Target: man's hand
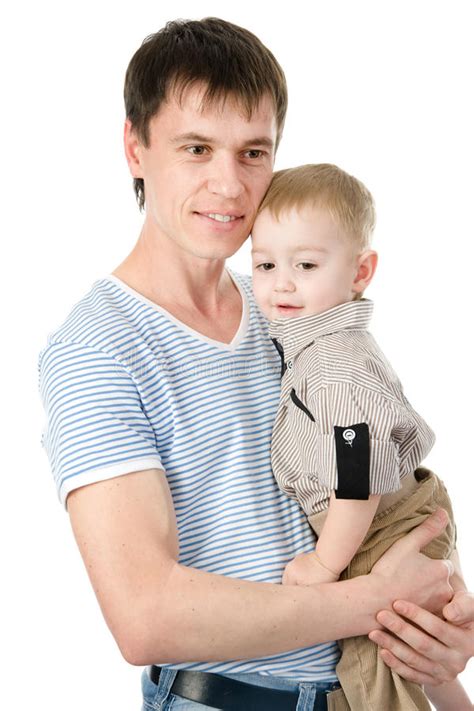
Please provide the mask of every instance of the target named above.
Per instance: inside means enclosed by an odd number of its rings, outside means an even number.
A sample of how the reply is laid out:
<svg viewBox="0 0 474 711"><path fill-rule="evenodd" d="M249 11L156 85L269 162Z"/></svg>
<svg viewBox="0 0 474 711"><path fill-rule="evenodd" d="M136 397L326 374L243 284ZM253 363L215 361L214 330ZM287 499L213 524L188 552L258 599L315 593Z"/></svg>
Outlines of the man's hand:
<svg viewBox="0 0 474 711"><path fill-rule="evenodd" d="M474 594L461 591L456 593L451 602L443 608L444 620L408 601L398 601L393 604L393 611L384 610L378 614L377 619L388 631L377 630L370 633L369 637L381 647L381 654L386 664L407 680L422 684L437 685L454 679L465 668L467 663L474 655Z"/></svg>
<svg viewBox="0 0 474 711"><path fill-rule="evenodd" d="M395 599L404 599L414 603L425 609L435 613L441 613L444 606L451 601L454 592L449 579L455 568L450 560L433 560L426 557L420 552L430 541L441 533L447 523L447 514L443 509L439 509L429 517L420 525L394 544L380 559L373 567L370 577L383 586L390 597L393 590L392 604ZM406 590L401 595L400 590Z"/></svg>
<svg viewBox="0 0 474 711"><path fill-rule="evenodd" d="M474 623L474 594L467 591L459 591L454 596L450 602L443 608L443 617L447 620L459 626L472 626ZM474 646L474 634L472 642ZM473 656L474 654L474 647L473 648Z"/></svg>

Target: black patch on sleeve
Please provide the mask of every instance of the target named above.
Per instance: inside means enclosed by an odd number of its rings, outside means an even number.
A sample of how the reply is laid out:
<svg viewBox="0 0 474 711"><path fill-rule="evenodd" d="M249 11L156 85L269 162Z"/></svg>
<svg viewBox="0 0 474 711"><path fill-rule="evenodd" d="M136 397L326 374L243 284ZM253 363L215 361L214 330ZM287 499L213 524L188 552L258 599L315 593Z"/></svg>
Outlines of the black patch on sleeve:
<svg viewBox="0 0 474 711"><path fill-rule="evenodd" d="M338 486L335 493L337 499L367 500L369 496L370 450L369 431L367 423L360 423L346 427L334 426L338 477Z"/></svg>

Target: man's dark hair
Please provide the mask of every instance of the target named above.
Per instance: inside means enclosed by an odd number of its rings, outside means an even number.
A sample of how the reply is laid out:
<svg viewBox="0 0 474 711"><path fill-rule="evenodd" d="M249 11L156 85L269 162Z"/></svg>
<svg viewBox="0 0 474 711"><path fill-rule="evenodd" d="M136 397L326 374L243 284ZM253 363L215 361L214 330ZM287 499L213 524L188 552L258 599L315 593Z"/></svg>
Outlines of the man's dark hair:
<svg viewBox="0 0 474 711"><path fill-rule="evenodd" d="M250 118L263 96L268 95L274 103L278 131L277 143L281 137L287 106L287 90L285 76L280 66L272 54L255 35L245 29L218 18L210 17L200 21L178 20L167 23L165 27L146 38L131 60L126 73L124 91L126 115L144 146L149 146L149 122L172 91L181 99L184 91L194 83L201 83L207 87L203 97L203 107L215 101L224 101L230 94L240 103ZM134 187L140 210L145 205L144 179L134 179Z"/></svg>

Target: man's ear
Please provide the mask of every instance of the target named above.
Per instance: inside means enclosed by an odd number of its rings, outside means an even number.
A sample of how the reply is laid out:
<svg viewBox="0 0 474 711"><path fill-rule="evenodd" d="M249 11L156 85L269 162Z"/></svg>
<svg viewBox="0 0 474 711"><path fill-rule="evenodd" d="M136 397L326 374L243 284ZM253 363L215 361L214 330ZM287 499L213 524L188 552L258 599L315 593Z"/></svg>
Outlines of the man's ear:
<svg viewBox="0 0 474 711"><path fill-rule="evenodd" d="M354 294L361 293L368 287L375 273L378 261L378 254L373 250L368 250L359 255L357 262L357 271L352 286L352 290Z"/></svg>
<svg viewBox="0 0 474 711"><path fill-rule="evenodd" d="M135 178L144 178L141 164L141 162L143 147L129 119L126 119L124 126L124 146L125 154L131 175Z"/></svg>

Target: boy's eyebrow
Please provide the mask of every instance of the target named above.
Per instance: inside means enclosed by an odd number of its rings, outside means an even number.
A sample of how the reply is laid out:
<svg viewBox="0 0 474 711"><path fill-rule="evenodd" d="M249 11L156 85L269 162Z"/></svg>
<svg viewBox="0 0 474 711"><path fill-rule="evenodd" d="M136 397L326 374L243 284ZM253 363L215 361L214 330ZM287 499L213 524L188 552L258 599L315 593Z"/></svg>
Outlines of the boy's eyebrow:
<svg viewBox="0 0 474 711"><path fill-rule="evenodd" d="M295 251L299 252L310 251L317 251L325 253L329 252L328 251L328 249L324 247L318 246L298 245L300 246L295 247Z"/></svg>
<svg viewBox="0 0 474 711"><path fill-rule="evenodd" d="M194 132L190 132L177 135L171 139L171 143L177 143L190 141L201 144L212 143L215 139ZM271 149L274 148L274 141L267 136L258 136L256 137L245 141L245 145L258 146L266 147Z"/></svg>
<svg viewBox="0 0 474 711"><path fill-rule="evenodd" d="M323 253L328 253L328 249L324 247L312 246L314 247L309 247L306 245L296 246L295 251L298 252L306 252L317 251ZM252 249L250 254L266 254L265 250L256 249Z"/></svg>

